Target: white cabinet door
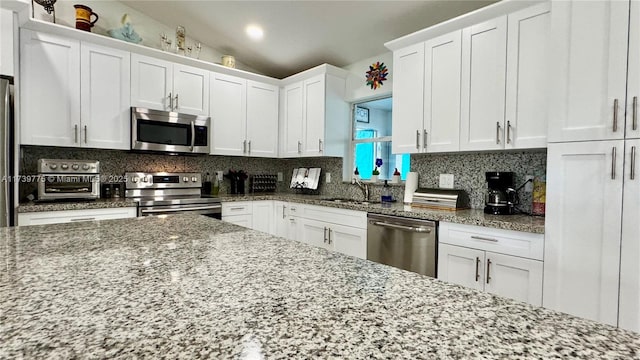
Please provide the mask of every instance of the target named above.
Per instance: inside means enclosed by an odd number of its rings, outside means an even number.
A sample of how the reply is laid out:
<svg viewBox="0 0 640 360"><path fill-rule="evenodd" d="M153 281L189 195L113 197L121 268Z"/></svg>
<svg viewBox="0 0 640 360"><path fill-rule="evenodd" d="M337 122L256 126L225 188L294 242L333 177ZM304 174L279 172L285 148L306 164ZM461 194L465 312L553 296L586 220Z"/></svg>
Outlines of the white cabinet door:
<svg viewBox="0 0 640 360"><path fill-rule="evenodd" d="M439 244L438 251L438 279L478 290L484 290L484 259L485 253L484 251L445 244Z"/></svg>
<svg viewBox="0 0 640 360"><path fill-rule="evenodd" d="M13 11L6 9L0 9L0 74L11 76L15 76L14 69L14 26Z"/></svg>
<svg viewBox="0 0 640 360"><path fill-rule="evenodd" d="M289 217L288 219L287 232L287 237L289 240L293 240L303 242L305 241L301 238L302 231L301 230L301 225L302 225L299 218L293 217Z"/></svg>
<svg viewBox="0 0 640 360"><path fill-rule="evenodd" d="M269 200L262 201L252 201L252 212L253 216L252 227L255 230L261 231L266 233L273 234L275 230L275 226L274 222L275 218L274 213L274 205L273 201Z"/></svg>
<svg viewBox="0 0 640 360"><path fill-rule="evenodd" d="M624 116L627 61L627 46L629 5L629 1L553 1L551 12L551 60L549 92L550 108L548 142L614 139L622 139L624 135Z"/></svg>
<svg viewBox="0 0 640 360"><path fill-rule="evenodd" d="M210 100L209 93L210 87L209 76L209 71L189 66L178 64L173 64L173 81L174 111L187 114L209 116L209 108Z"/></svg>
<svg viewBox="0 0 640 360"><path fill-rule="evenodd" d="M460 123L460 100L461 92L460 88L461 66L461 30L427 41L425 45L425 61L424 70L425 74L424 87L424 120L423 149L429 152L459 151Z"/></svg>
<svg viewBox="0 0 640 360"><path fill-rule="evenodd" d="M222 217L222 221L223 221L234 224L240 226L252 229L253 227L253 218L251 214L246 214L242 215L236 215L224 216Z"/></svg>
<svg viewBox="0 0 640 360"><path fill-rule="evenodd" d="M303 82L287 85L283 90L284 103L283 126L283 134L282 155L285 157L296 157L300 155L302 150L301 146L303 131Z"/></svg>
<svg viewBox="0 0 640 360"><path fill-rule="evenodd" d="M462 77L460 150L486 150L503 149L504 143L505 92L507 17L504 16L464 29L462 37Z"/></svg>
<svg viewBox="0 0 640 360"><path fill-rule="evenodd" d="M620 268L619 327L640 333L640 264L638 260L640 256L640 220L640 177L639 168L637 163L640 149L640 140L627 140L625 146L625 163L624 180L623 213Z"/></svg>
<svg viewBox="0 0 640 360"><path fill-rule="evenodd" d="M20 72L20 109L21 118L20 123L21 145L79 146L80 116L80 45L79 41L53 35L21 29Z"/></svg>
<svg viewBox="0 0 640 360"><path fill-rule="evenodd" d="M548 144L547 199L545 239L543 306L616 326L618 295L621 227L624 140L616 141L607 141Z"/></svg>
<svg viewBox="0 0 640 360"><path fill-rule="evenodd" d="M278 123L279 89L277 86L251 81L247 81L247 114L246 137L248 142L247 147L247 154L251 156L264 157L276 157L278 153Z"/></svg>
<svg viewBox="0 0 640 360"><path fill-rule="evenodd" d="M631 0L630 5L629 44L628 51L627 105L626 110L627 115L626 122L626 138L640 138L640 126L638 116L638 97L640 97L640 2Z"/></svg>
<svg viewBox="0 0 640 360"><path fill-rule="evenodd" d="M247 112L246 101L246 80L238 77L215 73L211 73L210 77L211 81L210 91L211 97L211 115L212 129L211 154L216 155L244 155L247 149L246 134L246 116Z"/></svg>
<svg viewBox="0 0 640 360"><path fill-rule="evenodd" d="M303 81L304 97L303 108L304 113L303 130L303 142L302 146L303 152L303 156L321 156L324 148L325 132L325 75L319 75Z"/></svg>
<svg viewBox="0 0 640 360"><path fill-rule="evenodd" d="M550 3L544 3L508 15L507 75L506 80L506 136L505 149L528 148L546 148L548 125L548 103L547 98L549 89L548 82L548 52L550 13Z"/></svg>
<svg viewBox="0 0 640 360"><path fill-rule="evenodd" d="M332 224L327 224L329 230L327 235L330 246L332 246L335 251L348 255L364 259L366 259L367 251L367 230L347 226Z"/></svg>
<svg viewBox="0 0 640 360"><path fill-rule="evenodd" d="M422 145L424 98L425 49L424 42L404 48L393 53L394 78L393 82L392 143L392 153L396 154L411 153L417 153L421 151Z"/></svg>
<svg viewBox="0 0 640 360"><path fill-rule="evenodd" d="M543 262L529 259L487 252L485 253L485 291L498 295L529 303L536 306L542 306Z"/></svg>
<svg viewBox="0 0 640 360"><path fill-rule="evenodd" d="M131 106L167 111L171 111L173 103L173 69L173 64L170 62L140 55L133 53L131 56Z"/></svg>
<svg viewBox="0 0 640 360"><path fill-rule="evenodd" d="M273 234L277 236L285 238L289 238L288 234L289 222L289 218L287 214L287 205L288 203L280 201L274 201L274 229Z"/></svg>
<svg viewBox="0 0 640 360"><path fill-rule="evenodd" d="M332 250L332 246L328 242L328 228L326 223L320 222L315 220L299 218L297 220L300 224L297 229L299 232L297 235L300 241L304 242L310 245Z"/></svg>
<svg viewBox="0 0 640 360"><path fill-rule="evenodd" d="M130 52L104 47L83 42L81 46L80 69L82 91L80 97L81 121L82 129L80 137L82 146L98 148L130 150Z"/></svg>

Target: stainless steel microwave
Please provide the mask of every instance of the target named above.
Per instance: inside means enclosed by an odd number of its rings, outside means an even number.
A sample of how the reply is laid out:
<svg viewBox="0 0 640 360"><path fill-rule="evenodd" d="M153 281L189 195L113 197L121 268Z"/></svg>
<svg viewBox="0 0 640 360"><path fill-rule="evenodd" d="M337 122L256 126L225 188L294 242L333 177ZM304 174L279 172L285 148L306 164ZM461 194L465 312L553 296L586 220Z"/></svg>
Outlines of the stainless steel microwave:
<svg viewBox="0 0 640 360"><path fill-rule="evenodd" d="M131 112L131 149L135 150L177 153L209 154L210 150L210 117L204 116L199 116L163 111L132 107Z"/></svg>

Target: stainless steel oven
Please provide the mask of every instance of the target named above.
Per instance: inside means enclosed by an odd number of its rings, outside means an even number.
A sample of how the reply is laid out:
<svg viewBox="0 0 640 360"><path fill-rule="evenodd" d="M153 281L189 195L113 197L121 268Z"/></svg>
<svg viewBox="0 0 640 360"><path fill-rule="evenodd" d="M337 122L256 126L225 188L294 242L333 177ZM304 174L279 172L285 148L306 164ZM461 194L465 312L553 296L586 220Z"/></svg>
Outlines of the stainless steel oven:
<svg viewBox="0 0 640 360"><path fill-rule="evenodd" d="M100 173L98 161L82 160L46 159L40 159L37 164L38 174L38 200L55 200L78 199L96 199L100 197Z"/></svg>
<svg viewBox="0 0 640 360"><path fill-rule="evenodd" d="M131 112L131 150L154 151L177 153L209 154L210 148L209 142L210 118L205 116L197 116L171 112L132 107Z"/></svg>
<svg viewBox="0 0 640 360"><path fill-rule="evenodd" d="M125 174L126 181L125 185L126 189L125 196L134 200L138 203L138 216L153 216L186 213L198 214L221 219L222 207L219 198L201 195L202 185L202 177L200 173L171 173L165 172L153 173L133 172Z"/></svg>

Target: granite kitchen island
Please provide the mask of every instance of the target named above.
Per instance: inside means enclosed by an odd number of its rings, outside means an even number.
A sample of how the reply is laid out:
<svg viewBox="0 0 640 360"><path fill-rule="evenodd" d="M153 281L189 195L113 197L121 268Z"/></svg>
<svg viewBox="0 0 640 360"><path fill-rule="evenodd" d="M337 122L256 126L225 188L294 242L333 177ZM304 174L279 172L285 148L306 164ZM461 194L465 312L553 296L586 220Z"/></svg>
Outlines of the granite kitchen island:
<svg viewBox="0 0 640 360"><path fill-rule="evenodd" d="M549 358L558 357L599 358L638 358L640 354L640 335L604 325L434 280L420 275L279 238L201 216L180 215L163 218L145 218L0 229L0 359L9 358L305 358Z"/></svg>

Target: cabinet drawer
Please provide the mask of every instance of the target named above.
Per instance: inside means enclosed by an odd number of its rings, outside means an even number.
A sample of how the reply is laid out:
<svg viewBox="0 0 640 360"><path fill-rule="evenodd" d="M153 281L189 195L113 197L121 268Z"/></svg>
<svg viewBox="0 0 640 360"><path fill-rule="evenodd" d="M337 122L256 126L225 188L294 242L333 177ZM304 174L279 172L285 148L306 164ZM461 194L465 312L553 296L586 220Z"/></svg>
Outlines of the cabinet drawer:
<svg viewBox="0 0 640 360"><path fill-rule="evenodd" d="M252 214L252 202L248 201L244 201L240 202L230 202L222 203L222 217L233 215L243 215Z"/></svg>
<svg viewBox="0 0 640 360"><path fill-rule="evenodd" d="M544 235L531 233L489 228L478 226L455 224L441 222L439 226L439 242L442 243L462 246L470 248L491 251L497 253L518 256L538 260L543 260L544 242Z"/></svg>
<svg viewBox="0 0 640 360"><path fill-rule="evenodd" d="M137 209L133 207L115 208L100 209L80 210L55 211L24 213L18 214L18 226L51 224L60 223L117 219L137 217Z"/></svg>
<svg viewBox="0 0 640 360"><path fill-rule="evenodd" d="M306 205L297 211L299 217L321 221L323 222L366 229L367 223L366 212L361 211L347 210L328 207L310 205Z"/></svg>
<svg viewBox="0 0 640 360"><path fill-rule="evenodd" d="M223 221L248 228L253 228L253 216L250 214L246 214L242 215L238 215L224 216L222 217L222 221Z"/></svg>

